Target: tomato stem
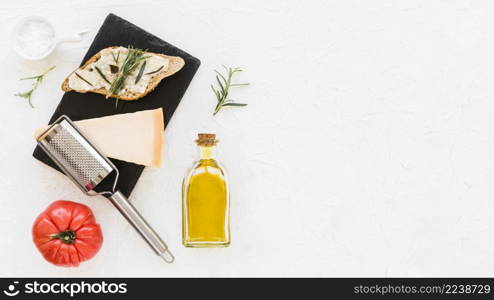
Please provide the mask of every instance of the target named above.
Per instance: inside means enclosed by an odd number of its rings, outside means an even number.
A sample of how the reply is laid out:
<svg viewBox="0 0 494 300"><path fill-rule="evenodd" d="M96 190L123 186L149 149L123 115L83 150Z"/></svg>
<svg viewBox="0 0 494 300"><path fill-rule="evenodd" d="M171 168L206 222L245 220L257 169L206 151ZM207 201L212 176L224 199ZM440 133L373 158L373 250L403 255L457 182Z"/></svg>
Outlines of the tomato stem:
<svg viewBox="0 0 494 300"><path fill-rule="evenodd" d="M76 233L73 231L69 229L68 230L61 232L60 233L51 235L51 238L55 238L60 239L63 243L68 244L73 244L76 238Z"/></svg>

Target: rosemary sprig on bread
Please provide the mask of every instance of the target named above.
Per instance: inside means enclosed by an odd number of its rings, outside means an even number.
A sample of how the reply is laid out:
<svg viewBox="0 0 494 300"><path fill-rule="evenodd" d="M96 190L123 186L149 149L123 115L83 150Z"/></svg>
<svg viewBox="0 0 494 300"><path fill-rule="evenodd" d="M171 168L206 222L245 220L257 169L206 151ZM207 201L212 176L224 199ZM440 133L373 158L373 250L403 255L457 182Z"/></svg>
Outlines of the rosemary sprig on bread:
<svg viewBox="0 0 494 300"><path fill-rule="evenodd" d="M124 61L120 67L115 80L111 84L106 97L107 99L113 95L117 95L122 89L128 76L138 67L142 61L144 65L146 59L150 57L145 55L145 51L135 48L129 46L127 55Z"/></svg>
<svg viewBox="0 0 494 300"><path fill-rule="evenodd" d="M114 46L103 49L97 53L76 70L67 77L62 84L62 90L67 91L74 91L82 93L92 92L104 95L107 98L114 98L118 100L137 100L143 97L153 90L163 79L176 73L186 64L182 58L175 56L168 56L163 54L150 52L132 47L124 47Z"/></svg>

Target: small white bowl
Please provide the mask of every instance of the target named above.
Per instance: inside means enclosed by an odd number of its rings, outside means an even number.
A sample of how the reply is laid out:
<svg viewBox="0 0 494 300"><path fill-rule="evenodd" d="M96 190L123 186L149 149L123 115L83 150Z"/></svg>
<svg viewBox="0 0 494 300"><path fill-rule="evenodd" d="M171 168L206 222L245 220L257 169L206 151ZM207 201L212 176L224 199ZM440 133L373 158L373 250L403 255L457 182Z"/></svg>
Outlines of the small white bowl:
<svg viewBox="0 0 494 300"><path fill-rule="evenodd" d="M59 43L68 42L78 42L82 40L82 34L87 32L82 32L77 35L62 38L58 37L52 24L45 18L38 16L30 16L22 19L15 26L12 33L11 39L14 50L19 56L27 60L40 60L45 58L51 54ZM29 51L25 46L34 46L33 44L29 45L30 41L26 39L25 32L26 26L34 26L36 25L40 27L44 27L44 32L35 33L36 37L43 35L44 40L40 39L39 42L43 47L42 51L34 54Z"/></svg>

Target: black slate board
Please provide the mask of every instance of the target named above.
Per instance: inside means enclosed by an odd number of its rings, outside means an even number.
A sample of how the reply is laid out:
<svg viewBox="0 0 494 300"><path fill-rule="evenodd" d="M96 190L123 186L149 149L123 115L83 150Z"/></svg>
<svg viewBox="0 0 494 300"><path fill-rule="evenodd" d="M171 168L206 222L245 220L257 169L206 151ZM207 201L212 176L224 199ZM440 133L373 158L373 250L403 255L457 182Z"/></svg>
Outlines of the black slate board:
<svg viewBox="0 0 494 300"><path fill-rule="evenodd" d="M102 49L112 46L122 46L126 47L130 45L142 49L146 49L151 52L161 53L172 56L181 56L185 61L185 66L178 72L170 77L165 78L153 91L140 100L134 101L119 101L115 109L115 99L107 99L102 95L90 93L84 94L73 92L66 92L48 123L53 123L58 117L65 114L74 121L111 115L159 108L163 108L164 112L165 128L168 123L192 79L200 65L200 60L123 19L113 14L108 14L80 65ZM120 174L117 187L122 193L129 197L137 182L145 166L120 161L115 159L111 159L119 170ZM37 146L33 154L35 158L60 171L54 162ZM97 186L97 191L110 190L113 178L109 177Z"/></svg>

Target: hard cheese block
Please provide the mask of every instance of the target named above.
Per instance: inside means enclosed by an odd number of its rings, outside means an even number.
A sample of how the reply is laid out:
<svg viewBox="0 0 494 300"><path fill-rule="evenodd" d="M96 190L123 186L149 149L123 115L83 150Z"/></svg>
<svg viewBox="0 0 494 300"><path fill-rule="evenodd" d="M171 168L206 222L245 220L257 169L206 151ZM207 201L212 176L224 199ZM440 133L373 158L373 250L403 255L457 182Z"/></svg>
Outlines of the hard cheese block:
<svg viewBox="0 0 494 300"><path fill-rule="evenodd" d="M122 114L84 120L74 122L78 128L89 141L105 155L112 158L147 166L157 167L161 166L163 146L164 126L163 111L160 107L159 109L142 111L133 113ZM35 133L36 138L48 128L48 126L42 128L38 128Z"/></svg>

